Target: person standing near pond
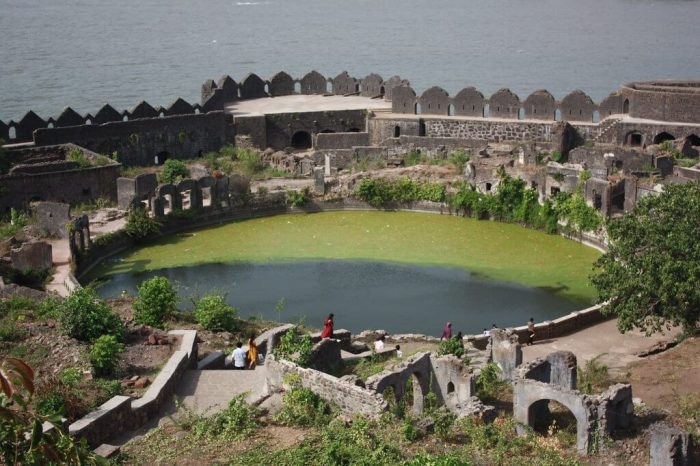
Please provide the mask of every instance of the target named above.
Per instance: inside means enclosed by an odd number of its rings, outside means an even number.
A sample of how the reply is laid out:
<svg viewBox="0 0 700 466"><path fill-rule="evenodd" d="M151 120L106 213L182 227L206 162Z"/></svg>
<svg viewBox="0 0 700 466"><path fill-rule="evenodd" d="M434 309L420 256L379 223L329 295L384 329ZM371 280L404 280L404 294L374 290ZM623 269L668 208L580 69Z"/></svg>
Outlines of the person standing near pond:
<svg viewBox="0 0 700 466"><path fill-rule="evenodd" d="M448 340L451 339L452 335L452 326L451 322L447 322L446 326L444 328L440 339L442 340L444 339Z"/></svg>
<svg viewBox="0 0 700 466"><path fill-rule="evenodd" d="M456 339L463 352L464 351L464 347L463 336L461 331L459 331L456 337Z"/></svg>
<svg viewBox="0 0 700 466"><path fill-rule="evenodd" d="M330 338L334 337L333 336L334 324L334 314L330 313L327 318L324 322L324 328L321 334L321 339Z"/></svg>
<svg viewBox="0 0 700 466"><path fill-rule="evenodd" d="M232 352L233 365L235 370L244 370L246 365L246 351L242 349L242 343L239 341L236 345L236 349Z"/></svg>
<svg viewBox="0 0 700 466"><path fill-rule="evenodd" d="M536 335L535 334L535 326L534 319L530 318L527 324L528 330L528 339L527 344L528 346L533 344Z"/></svg>
<svg viewBox="0 0 700 466"><path fill-rule="evenodd" d="M251 333L248 343L247 361L248 369L254 370L257 364L258 353L257 348L254 339L255 335Z"/></svg>

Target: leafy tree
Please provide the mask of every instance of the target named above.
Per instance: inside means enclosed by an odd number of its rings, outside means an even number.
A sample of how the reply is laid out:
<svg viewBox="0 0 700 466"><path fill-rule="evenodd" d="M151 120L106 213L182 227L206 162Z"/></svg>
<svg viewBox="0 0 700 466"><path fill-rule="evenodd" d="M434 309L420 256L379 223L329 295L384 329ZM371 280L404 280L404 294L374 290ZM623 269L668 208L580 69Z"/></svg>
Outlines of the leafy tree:
<svg viewBox="0 0 700 466"><path fill-rule="evenodd" d="M102 335L109 334L121 339L124 333L124 326L119 317L104 301L100 299L93 288L87 287L74 290L69 297L59 304L60 310L60 328L67 335L78 340L92 342Z"/></svg>
<svg viewBox="0 0 700 466"><path fill-rule="evenodd" d="M185 163L179 160L175 159L167 159L163 165L163 171L160 176L160 181L164 183L174 183L180 179L186 178L190 176L190 172Z"/></svg>
<svg viewBox="0 0 700 466"><path fill-rule="evenodd" d="M595 267L596 272L591 278L599 294L599 301L604 303L603 312L618 317L618 329L624 332L637 327L650 334L670 325L682 325L687 332L695 329L700 315L700 213L700 182L667 185L661 195L644 197L633 210L622 217L608 222L609 251L597 260Z"/></svg>
<svg viewBox="0 0 700 466"><path fill-rule="evenodd" d="M138 288L139 295L137 299L134 303L135 313L135 322L156 327L162 328L166 319L169 319L175 310L175 306L177 302L177 295L173 286L166 277L157 276L145 281Z"/></svg>
<svg viewBox="0 0 700 466"><path fill-rule="evenodd" d="M304 367L308 366L313 344L308 334L300 338L293 329L289 329L280 339L280 343L274 349L274 354L280 359L284 359Z"/></svg>

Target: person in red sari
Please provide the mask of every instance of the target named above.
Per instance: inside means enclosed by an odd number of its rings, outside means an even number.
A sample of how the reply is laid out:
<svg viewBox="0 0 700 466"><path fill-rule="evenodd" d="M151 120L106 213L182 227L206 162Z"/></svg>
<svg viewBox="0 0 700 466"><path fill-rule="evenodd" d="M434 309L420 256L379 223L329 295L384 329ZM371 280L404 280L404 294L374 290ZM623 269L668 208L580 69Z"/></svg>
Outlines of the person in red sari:
<svg viewBox="0 0 700 466"><path fill-rule="evenodd" d="M324 322L324 328L321 334L321 338L323 339L328 338L332 338L333 335L334 321L333 322L334 314L330 313L327 318Z"/></svg>

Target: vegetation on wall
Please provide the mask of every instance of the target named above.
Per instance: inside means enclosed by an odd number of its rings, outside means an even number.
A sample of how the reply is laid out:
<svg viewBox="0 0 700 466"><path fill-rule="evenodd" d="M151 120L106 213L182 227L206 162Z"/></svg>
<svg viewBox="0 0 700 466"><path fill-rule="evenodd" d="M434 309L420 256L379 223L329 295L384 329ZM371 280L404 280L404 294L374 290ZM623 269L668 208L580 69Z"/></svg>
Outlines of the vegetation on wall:
<svg viewBox="0 0 700 466"><path fill-rule="evenodd" d="M308 367L310 355L313 345L308 333L300 337L292 328L282 336L278 345L274 347L273 352L278 359L284 359L297 364L302 367Z"/></svg>
<svg viewBox="0 0 700 466"><path fill-rule="evenodd" d="M180 180L190 177L190 172L187 166L183 161L175 159L169 159L164 162L162 171L159 177L161 183L175 183Z"/></svg>
<svg viewBox="0 0 700 466"><path fill-rule="evenodd" d="M392 203L405 203L417 201L422 201L443 202L445 199L445 185L438 183L424 183L413 180L409 178L403 178L396 180L391 180L380 178L375 179L365 178L360 181L357 187L355 193L358 197L376 207L385 206Z"/></svg>
<svg viewBox="0 0 700 466"><path fill-rule="evenodd" d="M697 285L700 271L700 181L684 184L668 184L659 196L649 196L642 198L634 209L618 219L611 219L607 224L609 250L595 262L596 272L591 279L598 292L599 302L604 303L603 312L617 317L618 328L622 331L638 328L650 333L661 331L670 325L682 325L687 332L694 331L700 318L700 289Z"/></svg>
<svg viewBox="0 0 700 466"><path fill-rule="evenodd" d="M124 230L127 235L138 242L143 240L152 235L156 235L160 232L161 226L160 222L150 217L144 208L131 208Z"/></svg>

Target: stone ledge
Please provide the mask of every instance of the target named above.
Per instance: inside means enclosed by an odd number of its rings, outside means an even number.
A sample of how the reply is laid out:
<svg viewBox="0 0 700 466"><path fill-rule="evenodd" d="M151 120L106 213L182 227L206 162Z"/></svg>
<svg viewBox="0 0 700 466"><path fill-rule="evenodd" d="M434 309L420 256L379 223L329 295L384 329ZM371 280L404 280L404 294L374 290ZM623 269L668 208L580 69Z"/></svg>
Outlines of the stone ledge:
<svg viewBox="0 0 700 466"><path fill-rule="evenodd" d="M197 353L196 330L175 330L168 333L172 335L182 336L179 350L174 352L147 391L141 398L135 399L124 396L116 396L109 400L98 408L69 426L69 433L78 437L85 438L90 446L94 448L115 436L144 424L160 410L166 398L170 396L174 390L175 385L180 379L184 371L196 364Z"/></svg>

